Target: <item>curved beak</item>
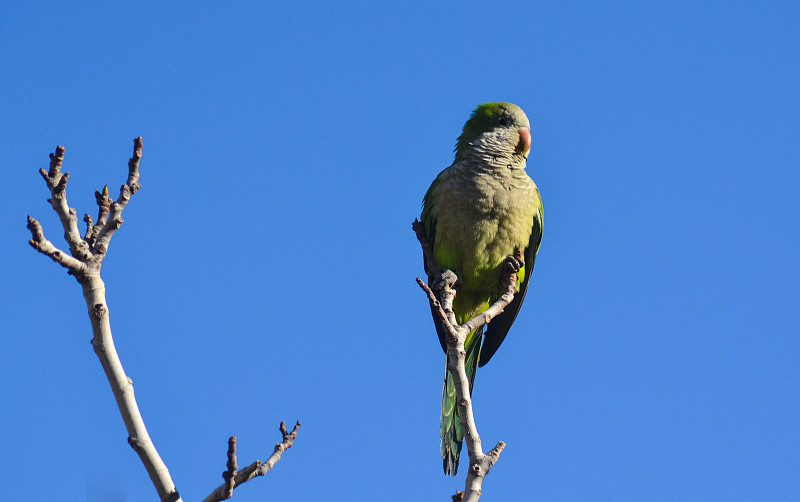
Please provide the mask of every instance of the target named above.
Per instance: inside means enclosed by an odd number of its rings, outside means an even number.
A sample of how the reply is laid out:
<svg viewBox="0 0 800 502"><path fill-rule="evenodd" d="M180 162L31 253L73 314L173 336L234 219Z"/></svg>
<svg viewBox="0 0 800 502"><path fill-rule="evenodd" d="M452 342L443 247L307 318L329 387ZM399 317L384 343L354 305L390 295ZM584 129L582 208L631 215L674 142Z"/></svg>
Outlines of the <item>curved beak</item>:
<svg viewBox="0 0 800 502"><path fill-rule="evenodd" d="M532 139L530 131L527 127L518 129L519 138L519 142L516 148L516 153L522 154L527 161L528 154L531 148L532 143Z"/></svg>

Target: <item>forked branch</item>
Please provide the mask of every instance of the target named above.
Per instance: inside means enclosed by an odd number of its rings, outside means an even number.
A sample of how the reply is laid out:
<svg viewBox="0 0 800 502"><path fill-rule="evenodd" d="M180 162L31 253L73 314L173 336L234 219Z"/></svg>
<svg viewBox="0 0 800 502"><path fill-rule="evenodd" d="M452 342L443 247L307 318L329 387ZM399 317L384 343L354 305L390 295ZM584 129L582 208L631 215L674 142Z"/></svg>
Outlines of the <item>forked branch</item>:
<svg viewBox="0 0 800 502"><path fill-rule="evenodd" d="M301 424L298 420L292 431L287 431L285 422L281 422L279 427L283 440L275 445L272 455L264 462L257 460L242 470L237 472L235 452L236 448L236 437L232 436L229 440L227 470L222 473L224 483L218 487L209 495L202 502L217 502L231 498L234 489L242 484L266 473L279 461L283 452L291 447Z"/></svg>
<svg viewBox="0 0 800 502"><path fill-rule="evenodd" d="M457 278L451 270L439 270L433 255L433 250L425 236L424 229L421 222L415 220L413 227L422 247L426 262L426 267L431 277L432 288L419 278L415 279L419 286L425 291L434 312L440 319L445 329L445 339L447 348L448 368L454 380L462 429L469 454L469 465L463 501L476 502L481 496L482 482L507 444L501 441L489 452L483 453L481 442L474 419L468 380L465 367L466 355L464 344L468 334L478 328L483 326L503 311L513 299L516 291L517 274L522 254L521 250L517 250L513 259L508 260L504 269L504 294L485 311L461 325L457 323L452 304L456 295L455 283Z"/></svg>
<svg viewBox="0 0 800 502"><path fill-rule="evenodd" d="M128 433L128 441L143 463L162 502L182 502L166 467L149 436L134 396L132 381L125 373L115 348L111 331L104 283L100 277L101 267L112 237L123 221L122 214L130 199L139 189L139 169L143 144L140 136L134 140L133 154L128 163L128 178L121 188L116 202L111 199L107 187L95 193L98 207L98 215L96 223L88 214L84 216L86 231L82 237L78 229L77 212L67 204L66 189L70 174L62 171L65 149L60 145L50 157L49 168L39 170L51 194L49 202L60 218L70 253L63 252L45 237L41 224L29 215L27 225L31 233L30 245L68 270L81 284L88 309L93 331L92 345L105 371ZM284 440L276 446L272 456L264 463L258 462L241 471L237 471L235 452L235 437L230 440L225 494L229 497L236 485L265 473L280 459L281 453L291 446L299 426L299 421L290 434L281 423Z"/></svg>

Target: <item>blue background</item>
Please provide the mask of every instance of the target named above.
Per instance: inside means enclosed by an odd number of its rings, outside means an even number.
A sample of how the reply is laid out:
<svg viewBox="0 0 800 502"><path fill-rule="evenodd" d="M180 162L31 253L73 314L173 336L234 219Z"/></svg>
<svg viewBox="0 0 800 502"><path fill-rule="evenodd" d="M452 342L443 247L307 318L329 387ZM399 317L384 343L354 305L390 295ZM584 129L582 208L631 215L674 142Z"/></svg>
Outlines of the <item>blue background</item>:
<svg viewBox="0 0 800 502"><path fill-rule="evenodd" d="M798 253L800 134L800 8L796 2L444 2L436 3L302 2L8 2L0 9L2 194L0 201L3 273L0 384L0 461L6 482L18 500L155 501L155 491L130 447L105 377L89 343L91 332L79 286L62 269L28 247L27 213L41 220L48 238L61 246L61 231L38 173L57 144L65 145L71 207L95 213L93 192L107 183L116 197L135 136L143 135L142 188L130 204L103 267L115 341L153 439L185 500L200 500L222 481L227 436L238 435L240 465L270 455L280 420L304 422L295 445L271 472L236 491L234 500L448 500L465 479L444 477L439 456L438 420L444 362L425 298L413 280L424 271L411 226L431 179L452 161L452 146L471 110L482 101L510 101L521 105L532 121L533 148L528 171L540 187L545 205L545 236L525 305L504 346L476 378L474 407L485 450L502 439L509 444L484 486L484 500L790 501L800 499Z"/></svg>

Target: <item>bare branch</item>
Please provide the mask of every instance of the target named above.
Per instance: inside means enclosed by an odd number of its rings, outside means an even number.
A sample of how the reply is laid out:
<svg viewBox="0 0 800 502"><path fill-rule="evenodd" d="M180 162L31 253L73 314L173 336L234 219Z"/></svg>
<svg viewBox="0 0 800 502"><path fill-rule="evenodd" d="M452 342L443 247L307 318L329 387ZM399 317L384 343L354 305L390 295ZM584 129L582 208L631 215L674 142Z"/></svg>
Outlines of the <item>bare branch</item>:
<svg viewBox="0 0 800 502"><path fill-rule="evenodd" d="M48 201L56 212L61 220L65 238L69 246L72 256L84 262L88 257L90 252L88 246L82 238L78 229L76 211L68 206L66 195L66 188L70 174L61 172L65 150L63 146L57 146L55 153L50 154L50 161L49 170L39 169L40 173L44 179L52 196Z"/></svg>
<svg viewBox="0 0 800 502"><path fill-rule="evenodd" d="M425 292L431 304L434 315L438 316L445 330L445 339L447 347L448 369L452 376L457 396L457 403L461 420L461 426L468 451L470 464L467 477L465 491L459 500L474 502L480 498L483 480L499 457L506 444L500 441L487 455L483 453L480 439L474 419L468 379L465 367L466 353L464 344L469 333L483 326L503 311L513 299L516 291L517 272L522 263L522 250L516 250L514 258L510 257L505 265L503 279L506 292L486 310L460 326L457 322L453 310L453 304L456 294L456 276L451 270L444 270L435 275L429 272L431 288L419 278L415 280ZM415 220L414 228L427 260L434 261L426 267L430 270L439 270L433 257L431 247L419 222ZM457 492L453 499L457 499L461 492Z"/></svg>
<svg viewBox="0 0 800 502"><path fill-rule="evenodd" d="M281 443L276 444L272 454L259 468L256 474L258 476L262 476L274 466L281 458L283 452L284 452L292 446L297 434L298 430L301 425L301 421L297 420L295 425L291 432L287 432L286 425L283 421L280 424L279 429L282 434L283 439Z"/></svg>
<svg viewBox="0 0 800 502"><path fill-rule="evenodd" d="M139 166L142 155L142 137L134 139L134 152L128 163L128 179L120 189L120 194L116 203L110 199L107 186L95 193L98 209L98 216L96 224L89 215L85 214L86 232L83 238L78 232L76 211L67 205L66 192L69 173L61 173L65 150L60 145L50 157L49 170L40 169L40 173L45 180L53 198L48 199L61 220L72 256L61 251L46 239L40 223L29 215L27 225L33 237L29 242L34 248L68 269L82 286L94 334L92 344L105 372L129 435L128 441L143 463L162 502L182 502L168 471L149 436L135 399L132 381L125 373L114 345L105 295L105 287L99 273L111 238L123 221L121 214L132 196L139 188ZM224 500L231 497L235 487L257 476L262 476L280 460L282 453L292 445L300 425L299 420L290 433L281 421L280 428L283 438L266 462L257 461L239 471L236 456L236 436L229 438L227 468L223 475L225 483L213 492L206 500Z"/></svg>
<svg viewBox="0 0 800 502"><path fill-rule="evenodd" d="M74 274L81 273L85 270L85 264L60 250L44 237L43 230L39 222L29 215L27 226L31 232L33 238L29 240L29 244L41 253L49 257L55 262L68 269Z"/></svg>
<svg viewBox="0 0 800 502"><path fill-rule="evenodd" d="M139 176L138 168L142 154L143 142L141 136L134 140L134 152L128 164L129 168L129 176L127 182L120 187L120 194L117 201L113 203L109 202L111 205L107 221L103 221L102 216L98 216L98 226L102 220L103 222L102 227L97 235L93 245L93 251L100 255L104 255L107 251L109 243L115 231L120 228L123 221L121 214L129 201L132 194L137 192L141 186L138 182ZM108 191L106 186L103 192L103 204L107 197ZM102 202L98 199L98 206ZM103 210L101 205L101 215Z"/></svg>
<svg viewBox="0 0 800 502"><path fill-rule="evenodd" d="M232 473L230 460L231 454L231 445L230 440L228 454L229 458L228 469L223 473L224 483L218 487L210 494L205 498L203 502L217 502L231 498L233 490L242 484L266 473L280 460L282 453L291 447L301 424L299 419L291 432L287 431L285 422L281 422L279 428L282 434L282 442L276 444L272 454L265 463L257 460L242 470L235 472L235 437L230 438L234 441L234 470Z"/></svg>
<svg viewBox="0 0 800 502"><path fill-rule="evenodd" d="M224 484L224 492L223 494L225 499L229 499L233 494L236 473L238 469L238 466L236 456L236 436L230 436L228 444L228 450L227 457L228 455L227 470L223 472Z"/></svg>
<svg viewBox="0 0 800 502"><path fill-rule="evenodd" d="M86 224L86 232L84 236L84 240L88 243L92 236L94 229L93 219L91 217L87 212L84 216L83 220Z"/></svg>
<svg viewBox="0 0 800 502"><path fill-rule="evenodd" d="M84 220L87 224L87 231L84 240L92 247L100 231L106 223L108 214L109 213L112 201L109 196L108 187L105 185L102 191L95 191L95 196L98 207L98 215L96 225L93 221L91 217L88 213L84 215Z"/></svg>
<svg viewBox="0 0 800 502"><path fill-rule="evenodd" d="M129 435L128 441L143 463L162 501L181 502L180 497L165 465L152 443L135 400L132 382L125 373L114 345L105 295L105 287L100 275L102 263L108 239L104 242L103 253L95 253L89 245L89 240L94 240L96 228L88 214L84 219L87 224L86 237L82 237L78 231L77 212L67 205L66 188L70 173L61 173L65 149L60 145L50 157L50 164L48 172L41 168L40 173L45 180L52 197L49 201L61 220L66 240L70 247L70 256L61 251L45 238L41 225L32 217L28 216L28 224L32 237L29 243L35 248L69 270L82 286L93 330L92 345L104 369ZM109 202L107 188L97 202L101 207L97 223L105 228L111 223L115 230L121 221L118 215L124 205L119 208L115 219L106 223ZM141 138L137 138L134 149L135 167L129 169L137 172L132 182L138 189L138 160L141 156ZM129 182L133 178L129 172ZM129 194L125 199L125 205L129 198Z"/></svg>
<svg viewBox="0 0 800 502"><path fill-rule="evenodd" d="M55 179L60 173L64 158L65 148L59 145L56 149L55 153L50 154L50 164L48 174L49 178Z"/></svg>
<svg viewBox="0 0 800 502"><path fill-rule="evenodd" d="M129 170L129 177L125 184L130 187L132 193L136 193L141 186L138 182L139 178L139 174L138 169L142 155L143 143L141 136L134 140L134 152L128 164Z"/></svg>

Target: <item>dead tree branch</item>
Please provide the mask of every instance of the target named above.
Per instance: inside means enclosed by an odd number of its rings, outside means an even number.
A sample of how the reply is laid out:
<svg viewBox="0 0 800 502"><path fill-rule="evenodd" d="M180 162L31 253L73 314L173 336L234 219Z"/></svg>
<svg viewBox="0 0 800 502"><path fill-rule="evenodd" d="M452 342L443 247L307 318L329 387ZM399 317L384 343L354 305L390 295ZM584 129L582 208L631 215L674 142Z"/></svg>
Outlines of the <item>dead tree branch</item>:
<svg viewBox="0 0 800 502"><path fill-rule="evenodd" d="M92 345L104 369L128 433L128 441L143 463L162 502L182 502L165 464L159 455L147 431L135 399L132 381L125 373L115 347L111 331L104 283L100 276L102 264L112 238L123 222L122 213L131 198L139 189L139 166L142 154L143 142L141 137L134 140L133 154L128 163L128 179L120 188L118 199L114 201L110 198L108 188L95 192L98 210L96 223L87 213L83 218L86 223L86 232L82 237L79 231L76 210L69 207L65 193L70 174L62 171L65 149L60 145L50 157L49 168L39 170L51 194L49 202L60 219L70 253L63 252L45 237L41 224L29 215L27 225L31 233L30 245L63 267L81 283L93 331ZM283 442L276 446L272 456L265 463L257 462L241 471L237 470L235 451L236 439L232 437L229 444L227 469L225 473L225 497L211 500L222 500L229 497L236 485L267 472L280 458L281 453L291 446L300 424L289 434L282 422Z"/></svg>
<svg viewBox="0 0 800 502"><path fill-rule="evenodd" d="M468 334L487 323L502 312L515 297L518 265L521 260L521 250L517 251L513 260L509 258L504 267L504 294L485 311L461 325L457 323L453 305L456 294L455 285L457 277L451 270L439 270L433 255L433 251L424 234L424 229L419 221L415 221L413 226L422 247L426 259L427 269L437 271L432 275L431 288L418 277L416 281L426 294L435 314L439 317L446 332L448 367L455 385L462 429L469 454L469 467L463 501L474 502L480 498L483 480L499 457L506 444L500 440L492 450L484 454L474 418L468 380L465 367L466 355L464 344Z"/></svg>
<svg viewBox="0 0 800 502"><path fill-rule="evenodd" d="M91 218L87 215L84 219L87 223L87 232L83 238L79 232L76 210L68 206L66 191L69 173L61 173L65 150L61 145L50 156L49 170L39 170L51 193L50 203L62 222L65 238L69 246L69 255L55 247L44 235L41 224L29 215L28 224L32 237L29 242L35 249L49 257L67 269L81 283L93 331L92 344L108 379L129 436L128 441L144 465L162 501L176 502L181 500L167 468L149 436L136 402L131 379L126 375L116 350L111 331L104 283L100 275L101 267L113 234L123 222L121 215L130 198L140 187L138 170L143 144L140 136L134 140L133 154L129 162L129 176L127 182L121 186L118 202L109 200L107 187L98 199L99 213L96 225L91 223Z"/></svg>
<svg viewBox="0 0 800 502"><path fill-rule="evenodd" d="M272 454L265 462L257 460L242 470L237 472L235 454L236 438L232 436L229 442L227 470L223 472L222 476L225 481L203 500L203 502L217 502L231 498L234 489L246 482L265 474L279 461L283 452L292 446L301 423L297 421L292 431L287 431L285 422L281 422L279 428L282 434L282 442L276 444Z"/></svg>

